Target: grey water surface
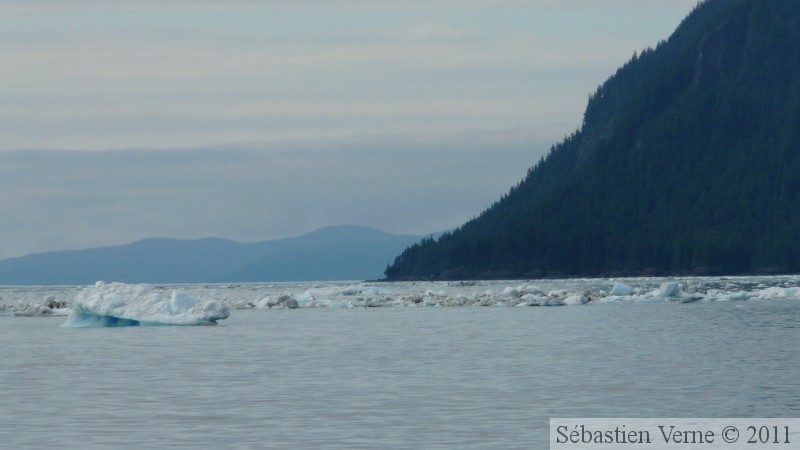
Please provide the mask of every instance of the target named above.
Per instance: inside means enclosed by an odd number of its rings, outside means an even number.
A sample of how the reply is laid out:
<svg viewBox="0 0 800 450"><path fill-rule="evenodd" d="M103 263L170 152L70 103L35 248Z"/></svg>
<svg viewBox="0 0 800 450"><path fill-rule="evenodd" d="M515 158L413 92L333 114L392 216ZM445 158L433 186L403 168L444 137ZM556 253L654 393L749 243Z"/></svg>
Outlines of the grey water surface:
<svg viewBox="0 0 800 450"><path fill-rule="evenodd" d="M774 301L589 305L554 308L401 308L258 310L236 311L218 326L60 329L64 317L40 318L0 317L0 448L279 448L453 448L547 448L549 417L800 417L800 301Z"/></svg>

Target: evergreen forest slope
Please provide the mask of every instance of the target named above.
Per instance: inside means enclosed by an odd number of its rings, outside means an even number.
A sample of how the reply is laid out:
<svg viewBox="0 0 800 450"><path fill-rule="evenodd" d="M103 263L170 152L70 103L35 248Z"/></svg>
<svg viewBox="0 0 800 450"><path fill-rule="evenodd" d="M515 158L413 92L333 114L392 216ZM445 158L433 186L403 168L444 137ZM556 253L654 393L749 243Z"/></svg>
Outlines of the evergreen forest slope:
<svg viewBox="0 0 800 450"><path fill-rule="evenodd" d="M800 271L800 30L800 2L793 0L708 0L697 5L668 39L637 54L591 94L580 129L553 147L510 192L476 218L437 239L426 239L407 248L386 270L387 279L529 278L534 277L628 275L782 273Z"/></svg>

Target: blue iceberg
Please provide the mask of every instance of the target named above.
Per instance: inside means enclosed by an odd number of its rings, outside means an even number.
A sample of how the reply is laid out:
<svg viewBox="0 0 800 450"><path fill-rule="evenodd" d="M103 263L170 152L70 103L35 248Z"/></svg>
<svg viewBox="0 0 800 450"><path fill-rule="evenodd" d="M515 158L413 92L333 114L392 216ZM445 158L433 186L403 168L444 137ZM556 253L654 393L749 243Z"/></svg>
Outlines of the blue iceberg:
<svg viewBox="0 0 800 450"><path fill-rule="evenodd" d="M79 292L74 300L72 309L63 327L106 327L172 325L213 325L229 316L229 306L215 302L200 302L181 289L166 289L144 284L134 285L119 283L111 283L97 282L94 286L88 287Z"/></svg>

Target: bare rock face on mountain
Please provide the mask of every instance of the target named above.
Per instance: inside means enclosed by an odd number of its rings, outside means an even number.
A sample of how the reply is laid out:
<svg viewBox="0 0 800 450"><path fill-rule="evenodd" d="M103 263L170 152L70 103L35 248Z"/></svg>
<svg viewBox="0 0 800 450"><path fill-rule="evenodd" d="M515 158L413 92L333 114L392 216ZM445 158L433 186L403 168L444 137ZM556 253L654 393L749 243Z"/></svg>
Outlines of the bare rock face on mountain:
<svg viewBox="0 0 800 450"><path fill-rule="evenodd" d="M698 5L667 40L637 54L591 94L581 127L529 170L527 177L473 221L437 239L426 239L406 249L385 272L389 279L508 278L565 276L769 273L800 272L800 45L800 3L792 0L708 0Z"/></svg>

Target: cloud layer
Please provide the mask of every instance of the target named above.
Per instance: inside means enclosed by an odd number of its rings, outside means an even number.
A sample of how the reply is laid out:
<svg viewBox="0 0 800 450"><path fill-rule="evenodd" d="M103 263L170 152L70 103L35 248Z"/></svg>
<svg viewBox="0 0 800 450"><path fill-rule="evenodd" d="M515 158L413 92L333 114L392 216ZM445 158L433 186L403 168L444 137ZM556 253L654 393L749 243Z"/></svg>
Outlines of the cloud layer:
<svg viewBox="0 0 800 450"><path fill-rule="evenodd" d="M557 139L578 123L587 94L636 50L667 36L694 0L671 1L669 9L658 2L571 2L568 8L556 2L466 2L457 9L438 2L342 2L235 2L222 8L202 1L10 2L0 15L0 54L6 63L0 75L0 129L2 149L27 148L90 149L190 146L261 140L336 138L357 134L399 133L521 127L535 125L540 138Z"/></svg>
<svg viewBox="0 0 800 450"><path fill-rule="evenodd" d="M0 258L53 249L79 248L117 244L151 236L190 237L222 236L245 242L292 236L331 224L363 224L395 232L425 234L453 227L477 214L515 183L546 148L543 144L531 150L530 139L514 139L501 143L474 133L472 146L440 138L436 143L424 143L398 135L390 142L366 139L348 143L311 142L184 150L124 150L109 152L19 151L0 152L0 191L15 194L0 196L0 228L12 232L0 234Z"/></svg>
<svg viewBox="0 0 800 450"><path fill-rule="evenodd" d="M514 184L550 145L578 127L588 94L636 51L667 37L696 0L488 1L272 1L198 2L185 0L41 1L5 0L0 11L0 192L0 258L37 251L123 243L147 236L195 237L211 235L249 241L289 236L334 223L357 223L405 233L429 233L455 226L477 214Z"/></svg>

